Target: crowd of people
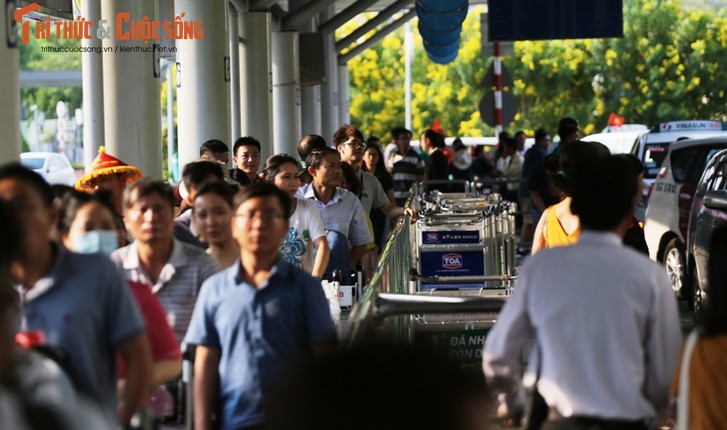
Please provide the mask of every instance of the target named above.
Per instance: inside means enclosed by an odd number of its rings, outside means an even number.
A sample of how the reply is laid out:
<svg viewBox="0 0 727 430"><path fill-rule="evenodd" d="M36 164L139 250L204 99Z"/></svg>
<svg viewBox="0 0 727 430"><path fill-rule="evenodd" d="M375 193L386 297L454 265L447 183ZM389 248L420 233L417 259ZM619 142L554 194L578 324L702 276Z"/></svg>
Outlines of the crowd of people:
<svg viewBox="0 0 727 430"><path fill-rule="evenodd" d="M709 266L710 305L694 332L680 360L683 339L676 299L663 267L650 260L640 225L633 216L643 188L643 164L630 154L613 154L601 143L579 141L577 122L565 117L559 124L560 144L547 155L543 130L536 132L536 144L526 154L523 173L529 168L527 186L533 205L534 241L531 254L520 268L513 293L507 300L484 344L483 369L490 389L499 395L498 411L505 426L552 430L672 428L675 422L678 429L722 429L726 411L713 401L727 394L726 373L713 366L727 351L724 345L727 298L725 294L725 226L716 229L711 240ZM547 178L547 192L535 193L537 177ZM521 368L522 351L529 351L526 368ZM673 408L678 395L679 409Z"/></svg>
<svg viewBox="0 0 727 430"><path fill-rule="evenodd" d="M559 123L560 144L548 154L550 136L543 128L535 131L535 145L522 155L526 134L502 135L495 156L457 141L448 149L442 134L430 129L421 134L421 153L411 147L412 131L397 126L387 146L349 125L341 126L329 143L319 135L306 135L298 142L298 155L276 154L261 162L261 143L252 136L238 138L231 149L217 138L201 144L200 159L185 166L177 186L151 178L102 149L74 188L48 185L39 175L13 162L0 167L0 264L0 428L114 428L144 419L154 423L192 413L195 429L261 429L291 420L270 420L270 411L287 406L270 402L288 368L317 357L329 359L306 368L325 377L338 337L321 283L337 273L350 274L360 262L370 274L394 217L417 218L410 204L410 187L420 181L489 180L501 177L499 193L521 205L523 245L533 241L533 254L523 266L515 290L486 341L483 357L490 388L505 393L508 418L522 416L518 366L520 348L535 338L529 376L546 408L546 428L579 428L584 425L601 425L605 428L642 428L665 408L681 342L676 303L663 270L623 242L641 251L633 210L640 191L642 167L628 156L610 155L603 145L578 141L578 123L567 117ZM719 349L724 335L724 294L710 294L709 317L694 359L713 364L705 352ZM465 406L447 408L447 423L464 413L463 424L435 428L479 428L482 404L456 397ZM190 391L181 379L183 345L194 347L193 410L182 411L179 399ZM485 389L478 381L457 379L452 368L453 393L475 397ZM694 417L695 424L711 422L716 403L706 401L698 387L688 394L709 417ZM404 364L390 377L418 388L412 366ZM323 393L308 376L300 377L295 393ZM309 407L288 409L309 418ZM715 265L713 280L725 278ZM300 403L312 406L321 394ZM338 387L329 376L318 381ZM392 351L409 358L413 351ZM449 388L446 375L438 383ZM705 381L703 371L692 378ZM682 389L675 381L672 392Z"/></svg>
<svg viewBox="0 0 727 430"><path fill-rule="evenodd" d="M376 245L382 243L386 223L405 214L415 220L414 210L395 204L391 172L380 169L383 155L374 142L367 146L360 131L346 124L333 136L331 147L322 136L307 135L298 143L299 159L287 154L274 154L261 166L261 143L251 136L238 138L230 151L225 143L214 138L201 144L200 159L183 167L181 181L174 187L156 178L145 177L139 170L102 149L75 187L51 186L38 175L14 162L0 166L0 213L3 217L3 243L8 246L1 263L3 348L0 364L3 385L24 370L17 383L24 388L0 393L0 409L14 401L42 414L16 413L17 428L48 428L37 417L56 421L55 428L110 428L131 423L133 415L145 409L161 419L178 417L185 386L181 380L183 344L194 346L194 410L195 428L259 428L265 421L263 406L276 377L290 364L330 353L338 339L321 283L338 271L346 275L363 260L371 270L376 264ZM371 211L378 210L384 219L371 222ZM393 174L412 167L400 161ZM411 181L422 179L416 165ZM35 357L40 366L18 357ZM57 371L42 370L54 362ZM16 342L25 347L4 348ZM77 427L84 420L95 425ZM31 387L28 381L42 379Z"/></svg>

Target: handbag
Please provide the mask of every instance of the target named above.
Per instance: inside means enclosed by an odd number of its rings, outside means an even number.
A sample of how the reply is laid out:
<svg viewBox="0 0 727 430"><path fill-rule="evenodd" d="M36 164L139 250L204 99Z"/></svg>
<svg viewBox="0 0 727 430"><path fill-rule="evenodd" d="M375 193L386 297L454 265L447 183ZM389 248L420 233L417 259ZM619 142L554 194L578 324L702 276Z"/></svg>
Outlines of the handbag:
<svg viewBox="0 0 727 430"><path fill-rule="evenodd" d="M688 430L689 414L688 402L689 386L689 368L693 351L699 336L699 330L696 329L691 332L686 341L680 369L679 390L677 405L677 422L675 430Z"/></svg>

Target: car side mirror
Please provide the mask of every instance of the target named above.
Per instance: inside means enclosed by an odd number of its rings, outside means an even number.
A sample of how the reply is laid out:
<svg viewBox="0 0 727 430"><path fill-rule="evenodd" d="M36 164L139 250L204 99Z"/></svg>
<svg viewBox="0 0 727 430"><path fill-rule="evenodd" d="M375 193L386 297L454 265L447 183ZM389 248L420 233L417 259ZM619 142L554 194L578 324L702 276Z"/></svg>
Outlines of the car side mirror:
<svg viewBox="0 0 727 430"><path fill-rule="evenodd" d="M706 193L703 199L703 204L707 207L711 209L723 210L727 210L727 190L711 190Z"/></svg>

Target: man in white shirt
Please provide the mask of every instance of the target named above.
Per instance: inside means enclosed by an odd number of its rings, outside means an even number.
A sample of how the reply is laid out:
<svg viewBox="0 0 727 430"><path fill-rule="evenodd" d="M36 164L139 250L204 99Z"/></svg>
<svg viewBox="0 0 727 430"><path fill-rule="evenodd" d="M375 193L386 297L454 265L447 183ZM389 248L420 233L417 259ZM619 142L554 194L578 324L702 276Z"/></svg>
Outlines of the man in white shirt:
<svg viewBox="0 0 727 430"><path fill-rule="evenodd" d="M483 357L483 367L491 388L509 394L508 399L517 399L520 371L518 367L521 348L534 339L535 343L525 380L536 381L537 389L549 407L548 419L542 428L550 430L592 428L644 429L667 406L669 385L676 365L681 339L676 301L664 269L633 250L622 245L622 237L627 223L632 217L639 191L638 181L624 157L610 156L579 178L572 191L572 211L580 217L582 231L579 241L574 245L546 250L528 260L521 269L514 294L507 301L486 341ZM513 400L508 411L511 417L517 416L518 404Z"/></svg>
<svg viewBox="0 0 727 430"><path fill-rule="evenodd" d="M329 277L333 270L338 269L346 276L356 264L367 253L367 244L373 242L373 238L367 224L361 203L354 194L342 188L338 188L342 180L341 157L334 149L326 147L313 150L309 155L307 160L308 170L313 179L311 183L300 188L297 193L298 198L311 200L320 212L321 218L326 229L331 250L331 255L324 277Z"/></svg>

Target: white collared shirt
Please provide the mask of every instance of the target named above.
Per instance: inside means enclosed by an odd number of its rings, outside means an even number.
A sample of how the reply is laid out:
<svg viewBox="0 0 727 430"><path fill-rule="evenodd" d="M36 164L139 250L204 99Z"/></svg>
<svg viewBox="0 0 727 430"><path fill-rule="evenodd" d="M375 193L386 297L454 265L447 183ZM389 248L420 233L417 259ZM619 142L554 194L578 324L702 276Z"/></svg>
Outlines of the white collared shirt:
<svg viewBox="0 0 727 430"><path fill-rule="evenodd" d="M168 261L163 268L156 282L152 282L139 261L138 250L138 243L134 242L113 252L111 258L124 275L126 280L138 282L151 286L153 292L159 299L167 313L167 319L180 342L186 332L200 287L207 278L219 270L214 259L201 249L173 239L172 252Z"/></svg>
<svg viewBox="0 0 727 430"><path fill-rule="evenodd" d="M352 246L364 245L373 242L373 238L366 221L362 206L359 200L353 193L341 188L336 188L332 198L329 202L324 203L317 198L312 184L307 184L298 190L296 197L311 200L319 210L323 224L326 230L339 232L347 237Z"/></svg>
<svg viewBox="0 0 727 430"><path fill-rule="evenodd" d="M531 258L523 265L513 294L504 306L492 331L488 334L483 355L483 368L489 381L510 388L519 381L518 361L521 347L536 337L542 358L538 389L550 407L555 407L562 416L583 415L611 419L637 420L653 418L668 403L668 390L676 364L681 341L677 304L667 276L663 268L637 252L622 245L621 238L614 234L584 231L575 245L544 250Z"/></svg>

